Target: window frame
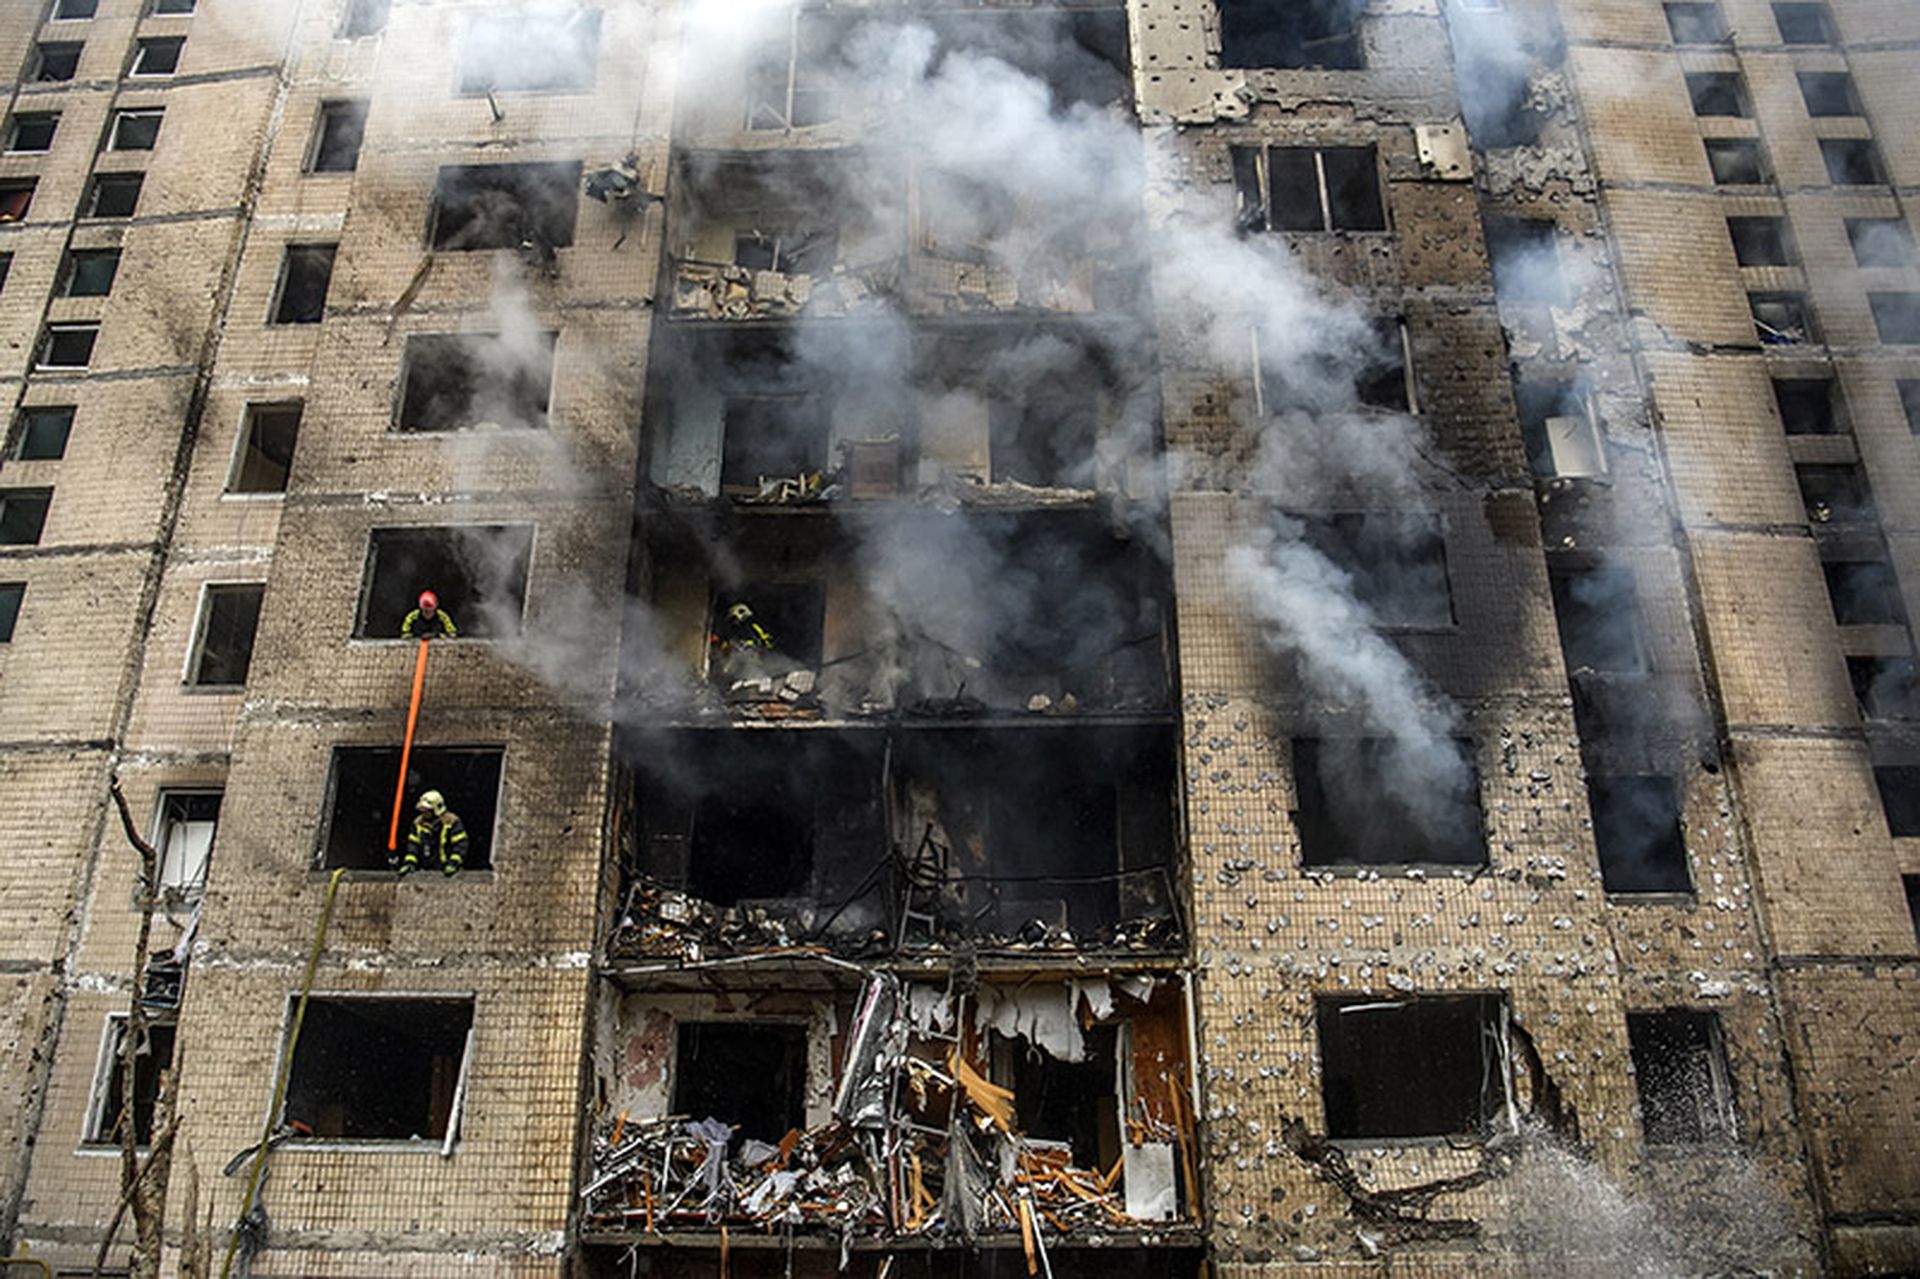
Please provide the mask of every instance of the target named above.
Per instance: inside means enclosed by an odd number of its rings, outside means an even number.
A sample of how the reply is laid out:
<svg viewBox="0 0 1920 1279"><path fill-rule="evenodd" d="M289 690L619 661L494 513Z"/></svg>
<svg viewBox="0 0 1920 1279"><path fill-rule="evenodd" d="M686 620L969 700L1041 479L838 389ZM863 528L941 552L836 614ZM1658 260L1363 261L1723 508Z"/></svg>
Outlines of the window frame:
<svg viewBox="0 0 1920 1279"><path fill-rule="evenodd" d="M357 172L358 160L364 147L365 131L371 100L363 98L329 98L321 101L316 110L314 126L302 167L302 174L310 176L350 174ZM318 167L325 147L330 125L336 121L348 118L353 109L357 109L360 135L354 146L352 164L342 167Z"/></svg>
<svg viewBox="0 0 1920 1279"><path fill-rule="evenodd" d="M23 404L16 410L13 438L7 452L8 460L18 462L61 461L71 440L71 433L77 413L77 404ZM49 414L65 412L65 429L61 436L59 453L38 457L26 457L26 447L31 428L29 420L34 414Z"/></svg>
<svg viewBox="0 0 1920 1279"><path fill-rule="evenodd" d="M126 73L127 78L147 81L169 79L179 74L179 65L184 52L186 36L144 36L136 40L133 54ZM142 67L151 52L170 45L172 49L172 64L164 71L143 70Z"/></svg>
<svg viewBox="0 0 1920 1279"><path fill-rule="evenodd" d="M84 197L83 211L80 216L84 220L122 221L138 216L139 201L144 189L145 171L122 171L96 172L88 182ZM98 213L102 185L132 190L132 200L127 213Z"/></svg>
<svg viewBox="0 0 1920 1279"><path fill-rule="evenodd" d="M7 122L6 153L16 155L43 155L49 152L57 135L61 111L15 111ZM19 134L22 122L46 123L47 135L45 144L37 147L23 147L19 145Z"/></svg>
<svg viewBox="0 0 1920 1279"><path fill-rule="evenodd" d="M118 1068L120 1049L130 1019L126 1012L108 1012L102 1028L101 1039L83 1118L78 1154L115 1156L122 1150L112 1131L114 1117L104 1114L110 1095L113 1074ZM149 1030L164 1026L174 1030L176 1038L173 1056L177 1058L177 1022L149 1019ZM150 1145L136 1141L136 1152L146 1152ZM136 1064L135 1078L128 1081L137 1085L138 1068Z"/></svg>
<svg viewBox="0 0 1920 1279"><path fill-rule="evenodd" d="M55 321L46 324L34 357L34 369L39 372L72 373L82 372L92 368L102 324L98 321ZM55 364L49 362L56 334L89 333L93 336L84 361L76 364Z"/></svg>
<svg viewBox="0 0 1920 1279"><path fill-rule="evenodd" d="M1382 180L1378 145L1373 143L1288 145L1256 143L1232 149L1237 152L1252 154L1254 165L1254 179L1260 194L1260 233L1281 235L1347 234L1352 235L1390 235L1395 233L1391 202L1388 198L1388 183ZM1312 157L1321 225L1316 229L1277 228L1273 226L1271 155L1273 151L1308 152ZM1335 226L1333 200L1326 169L1326 153L1365 152L1372 162L1373 194L1380 210L1380 227ZM1247 226L1243 209L1242 226Z"/></svg>
<svg viewBox="0 0 1920 1279"><path fill-rule="evenodd" d="M457 1151L464 1128L463 1114L468 1094L479 1022L480 1000L476 990L432 991L417 990L381 991L328 989L309 991L308 1002L323 1000L336 1003L411 1002L466 1005L469 1010L468 1026L450 1104L446 1132L442 1138L334 1138L315 1136L297 1137L285 1143L287 1150L347 1152L421 1153L449 1157ZM283 1069L291 1082L294 1066L293 1055L298 1047L292 1037L293 1017L302 997L290 994L285 1004L276 1057L276 1077ZM273 1117L276 1125L284 1124L290 1097L282 1099L280 1112Z"/></svg>
<svg viewBox="0 0 1920 1279"><path fill-rule="evenodd" d="M183 690L213 693L230 693L248 686L244 678L238 683L202 682L199 677L204 654L207 627L211 619L212 599L223 588L242 588L257 587L264 606L264 593L268 583L263 579L212 579L201 582L197 595L193 626L182 671L181 684ZM257 645L261 609L256 609L254 631L248 650L249 674L254 650Z"/></svg>
<svg viewBox="0 0 1920 1279"><path fill-rule="evenodd" d="M20 617L24 609L24 602L29 582L14 580L0 580L0 643L10 643L14 641Z"/></svg>
<svg viewBox="0 0 1920 1279"><path fill-rule="evenodd" d="M166 870L170 839L166 808L169 800L213 796L225 800L224 786L183 784L178 786L161 785L156 792L149 841L158 854L156 869L158 893L161 899L188 902L196 900L204 893L206 876L217 841L220 818L216 817L213 823L215 830L209 838L207 854L200 864L200 875L196 878L172 885L167 881Z"/></svg>
<svg viewBox="0 0 1920 1279"><path fill-rule="evenodd" d="M320 325L324 320L340 243L290 242L283 245L280 263L265 323L275 329L303 328ZM296 261L307 262L317 261L324 252L325 260L325 283L320 289L318 313L311 318L288 318L283 312L288 302L288 288L291 283Z"/></svg>
<svg viewBox="0 0 1920 1279"><path fill-rule="evenodd" d="M1885 160L1872 138L1817 138L1830 186L1842 187L1885 186L1890 182ZM1835 175L1835 158L1848 152L1856 159L1864 157L1871 172L1870 180L1862 182L1842 182Z"/></svg>
<svg viewBox="0 0 1920 1279"><path fill-rule="evenodd" d="M124 251L118 247L69 249L61 266L58 296L65 298L88 297L111 297ZM74 292L74 286L82 262L111 261L104 287L98 291Z"/></svg>
<svg viewBox="0 0 1920 1279"><path fill-rule="evenodd" d="M51 505L55 489L49 485L33 486L14 486L0 487L0 527L4 526L5 507L10 500L16 500L23 495L45 502L41 512L39 526L32 540L18 542L0 541L0 546L37 546L42 544L45 536L45 526L51 514Z"/></svg>
<svg viewBox="0 0 1920 1279"><path fill-rule="evenodd" d="M109 120L106 144L102 151L110 153L149 153L156 150L165 114L165 107L129 107L114 109ZM140 123L153 120L153 131L151 139L144 146L124 144L121 130L130 123Z"/></svg>
<svg viewBox="0 0 1920 1279"><path fill-rule="evenodd" d="M174 16L189 17L196 13L198 0L151 0L148 10L148 15L161 17Z"/></svg>
<svg viewBox="0 0 1920 1279"><path fill-rule="evenodd" d="M57 40L35 42L33 71L28 80L33 83L70 83L78 79L79 63L84 54L84 42ZM49 55L59 58L63 58L70 53L73 59L73 68L66 75L48 75Z"/></svg>
<svg viewBox="0 0 1920 1279"><path fill-rule="evenodd" d="M295 447L297 451L299 429L304 423L304 399L251 401L244 403L235 445L229 464L221 495L222 499L283 499L290 486L292 467L291 456L288 465L288 486L274 490L254 489L240 490L235 488L244 469L252 434L255 412L260 409L295 409L300 417L295 426Z"/></svg>
<svg viewBox="0 0 1920 1279"><path fill-rule="evenodd" d="M98 0L54 0L48 19L49 22L88 21L95 19L98 12ZM69 4L86 6L86 12L78 14L63 12Z"/></svg>

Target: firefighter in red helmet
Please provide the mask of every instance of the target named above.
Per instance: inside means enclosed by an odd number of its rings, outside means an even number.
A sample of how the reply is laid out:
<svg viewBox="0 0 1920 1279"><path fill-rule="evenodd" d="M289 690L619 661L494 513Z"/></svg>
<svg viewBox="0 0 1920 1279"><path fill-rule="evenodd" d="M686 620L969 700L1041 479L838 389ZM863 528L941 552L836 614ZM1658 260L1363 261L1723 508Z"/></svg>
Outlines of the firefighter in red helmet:
<svg viewBox="0 0 1920 1279"><path fill-rule="evenodd" d="M457 629L450 615L440 608L436 594L429 590L421 592L418 598L418 607L407 614L402 624L401 633L403 638L426 640L438 637L450 639L457 638Z"/></svg>

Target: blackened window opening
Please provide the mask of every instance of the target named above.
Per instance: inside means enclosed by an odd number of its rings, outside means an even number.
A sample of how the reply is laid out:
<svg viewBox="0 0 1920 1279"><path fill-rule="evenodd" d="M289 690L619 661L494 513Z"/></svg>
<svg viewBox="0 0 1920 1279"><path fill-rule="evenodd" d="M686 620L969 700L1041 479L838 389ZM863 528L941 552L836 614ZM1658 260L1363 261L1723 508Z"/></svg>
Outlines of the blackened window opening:
<svg viewBox="0 0 1920 1279"><path fill-rule="evenodd" d="M1319 998L1316 1011L1328 1136L1335 1139L1418 1138L1478 1135L1486 1130L1504 1103L1505 1088L1500 999L1494 995L1382 1000L1363 997Z"/></svg>
<svg viewBox="0 0 1920 1279"><path fill-rule="evenodd" d="M59 118L58 113L46 112L16 114L12 119L7 133L7 150L18 153L43 152L49 150L55 135Z"/></svg>
<svg viewBox="0 0 1920 1279"><path fill-rule="evenodd" d="M1434 629L1450 626L1454 620L1446 562L1443 525L1438 516L1423 513L1343 512L1304 520L1305 539L1335 566L1350 576L1354 598L1368 609L1377 626Z"/></svg>
<svg viewBox="0 0 1920 1279"><path fill-rule="evenodd" d="M1685 893L1691 891L1681 821L1678 784L1674 778L1660 775L1591 776L1587 785L1604 887L1609 894Z"/></svg>
<svg viewBox="0 0 1920 1279"><path fill-rule="evenodd" d="M130 74L139 77L161 77L173 75L177 70L185 41L185 37L156 37L138 41Z"/></svg>
<svg viewBox="0 0 1920 1279"><path fill-rule="evenodd" d="M1868 300L1880 342L1885 344L1920 345L1920 292L1869 292Z"/></svg>
<svg viewBox="0 0 1920 1279"><path fill-rule="evenodd" d="M1793 259L1784 218L1770 217L1729 217L1727 224L1737 264L1743 267L1791 265Z"/></svg>
<svg viewBox="0 0 1920 1279"><path fill-rule="evenodd" d="M825 470L829 427L826 399L817 393L798 392L783 394L732 395L725 399L721 482L722 492L738 496L759 494L762 480L791 479Z"/></svg>
<svg viewBox="0 0 1920 1279"><path fill-rule="evenodd" d="M1704 145L1713 181L1717 185L1760 185L1769 182L1769 175L1760 143L1754 139L1706 139Z"/></svg>
<svg viewBox="0 0 1920 1279"><path fill-rule="evenodd" d="M1861 114L1860 105L1850 76L1844 72L1800 72L1798 78L1808 114L1814 117L1836 117L1857 116Z"/></svg>
<svg viewBox="0 0 1920 1279"><path fill-rule="evenodd" d="M1645 1136L1649 1144L1692 1144L1731 1138L1734 1134L1734 1117L1725 1052L1716 1013L1675 1009L1656 1012L1627 1014L1629 1043Z"/></svg>
<svg viewBox="0 0 1920 1279"><path fill-rule="evenodd" d="M1920 435L1920 378L1905 378L1896 380L1896 393L1911 434Z"/></svg>
<svg viewBox="0 0 1920 1279"><path fill-rule="evenodd" d="M1480 865L1487 860L1477 774L1466 742L1406 743L1387 738L1293 738L1291 751L1297 804L1294 816L1300 839L1303 865L1314 866L1409 865Z"/></svg>
<svg viewBox="0 0 1920 1279"><path fill-rule="evenodd" d="M414 334L406 341L402 393L395 429L404 432L437 432L483 427L538 429L548 425L556 332L532 334Z"/></svg>
<svg viewBox="0 0 1920 1279"><path fill-rule="evenodd" d="M55 42L38 45L34 80L44 83L72 81L75 77L83 45L77 42Z"/></svg>
<svg viewBox="0 0 1920 1279"><path fill-rule="evenodd" d="M357 170L357 162L364 138L368 104L365 100L342 100L323 103L320 109L313 151L309 171L319 173L351 172Z"/></svg>
<svg viewBox="0 0 1920 1279"><path fill-rule="evenodd" d="M1920 875L1903 875L1902 879L1906 902L1915 933L1916 943L1920 945Z"/></svg>
<svg viewBox="0 0 1920 1279"><path fill-rule="evenodd" d="M238 686L246 684L265 587L263 583L210 585L206 590L200 629L193 665L188 682L195 685Z"/></svg>
<svg viewBox="0 0 1920 1279"><path fill-rule="evenodd" d="M807 1030L801 1025L762 1022L744 1023L684 1022L678 1025L672 1112L700 1120L713 1118L734 1126L735 1146L749 1139L776 1144L788 1133L805 1125L804 1092L806 1078Z"/></svg>
<svg viewBox="0 0 1920 1279"><path fill-rule="evenodd" d="M243 440L229 492L236 493L281 493L287 490L304 405L296 402L283 404L257 404L248 406L243 427Z"/></svg>
<svg viewBox="0 0 1920 1279"><path fill-rule="evenodd" d="M1825 3L1790 3L1776 3L1772 5L1775 21L1784 43L1798 45L1822 45L1836 43L1831 15Z"/></svg>
<svg viewBox="0 0 1920 1279"><path fill-rule="evenodd" d="M90 250L74 250L69 254L65 272L64 293L70 297L101 297L110 295L116 277L121 255L120 249L94 249Z"/></svg>
<svg viewBox="0 0 1920 1279"><path fill-rule="evenodd" d="M92 180L85 216L100 218L131 218L136 211L145 175L138 173L97 174Z"/></svg>
<svg viewBox="0 0 1920 1279"><path fill-rule="evenodd" d="M1739 74L1728 72L1687 73L1685 80L1694 114L1704 117L1744 117L1750 114L1744 81Z"/></svg>
<svg viewBox="0 0 1920 1279"><path fill-rule="evenodd" d="M325 869L382 870L389 868L388 840L400 760L398 747L336 747L332 758L327 819L324 825L318 865ZM468 848L462 861L465 871L489 868L498 807L504 751L501 747L414 746L403 791L398 853L402 853L418 797L427 790L439 790L450 810L459 816L468 834Z"/></svg>
<svg viewBox="0 0 1920 1279"><path fill-rule="evenodd" d="M357 638L399 638L404 617L415 609L420 592L432 590L457 627L460 638L489 638L519 633L534 531L527 525L470 525L426 528L376 528L371 533Z"/></svg>
<svg viewBox="0 0 1920 1279"><path fill-rule="evenodd" d="M1797 292L1750 292L1748 296L1757 338L1762 345L1787 345L1804 343L1815 339L1805 295Z"/></svg>
<svg viewBox="0 0 1920 1279"><path fill-rule="evenodd" d="M19 461L56 460L64 456L74 419L75 406L31 406L21 410L19 432L12 455Z"/></svg>
<svg viewBox="0 0 1920 1279"><path fill-rule="evenodd" d="M147 1044L135 1054L133 1072L133 1101L130 1118L136 1145L146 1147L151 1140L161 1074L172 1067L176 1035L174 1023L148 1023ZM128 1027L123 1017L113 1019L113 1032L108 1038L108 1060L102 1063L103 1074L100 1100L87 1135L88 1144L118 1144L118 1128L126 1105L125 1078L119 1057Z"/></svg>
<svg viewBox="0 0 1920 1279"><path fill-rule="evenodd" d="M83 369L89 367L101 325L94 323L49 324L43 342L39 363L44 368Z"/></svg>
<svg viewBox="0 0 1920 1279"><path fill-rule="evenodd" d="M1846 659L1851 685L1863 716L1875 720L1920 720L1920 665L1911 657L1871 656L1851 656Z"/></svg>
<svg viewBox="0 0 1920 1279"><path fill-rule="evenodd" d="M1549 575L1563 657L1569 673L1629 673L1643 670L1647 664L1641 634L1640 610L1632 571L1622 566L1554 567Z"/></svg>
<svg viewBox="0 0 1920 1279"><path fill-rule="evenodd" d="M477 250L535 248L548 250L568 247L573 243L582 165L578 162L495 164L441 167L435 189L431 247L442 250Z"/></svg>
<svg viewBox="0 0 1920 1279"><path fill-rule="evenodd" d="M1873 768L1874 779L1890 834L1895 837L1920 837L1920 765L1880 765Z"/></svg>
<svg viewBox="0 0 1920 1279"><path fill-rule="evenodd" d="M19 582L0 583L0 643L12 642L16 626L24 600L27 584Z"/></svg>
<svg viewBox="0 0 1920 1279"><path fill-rule="evenodd" d="M1372 147L1286 148L1235 147L1232 151L1241 229L1289 232L1350 231L1383 231L1387 226L1375 151Z"/></svg>
<svg viewBox="0 0 1920 1279"><path fill-rule="evenodd" d="M1119 1105L1116 1089L1118 1054L1118 1028L1111 1026L1095 1026L1084 1031L1084 1059L1078 1063L1058 1060L1039 1047L1022 1040L994 1036L995 1052L1004 1055L1008 1063L1006 1084L1013 1090L1016 1128L1026 1138L1068 1143L1076 1166L1110 1168L1122 1157Z"/></svg>
<svg viewBox="0 0 1920 1279"><path fill-rule="evenodd" d="M1795 466L1795 474L1809 521L1818 524L1868 521L1874 519L1874 507L1864 469L1858 464L1828 464L1800 463Z"/></svg>
<svg viewBox="0 0 1920 1279"><path fill-rule="evenodd" d="M750 581L716 590L711 600L712 636L709 677L724 690L739 682L782 677L794 670L818 667L824 645L825 587L817 581ZM752 611L752 621L767 638L735 628L729 613L742 603Z"/></svg>
<svg viewBox="0 0 1920 1279"><path fill-rule="evenodd" d="M1865 139L1820 139L1819 144L1830 181L1836 185L1884 185L1887 180L1885 168L1873 141Z"/></svg>
<svg viewBox="0 0 1920 1279"><path fill-rule="evenodd" d="M1220 0L1221 66L1227 68L1305 68L1356 69L1366 66L1359 21L1365 9L1364 0Z"/></svg>
<svg viewBox="0 0 1920 1279"><path fill-rule="evenodd" d="M1044 379L1028 384L1017 398L997 398L990 404L990 448L991 476L994 483L1010 481L1045 487L1092 487L1091 466L1099 429L1098 406L1086 387L1062 380Z"/></svg>
<svg viewBox="0 0 1920 1279"><path fill-rule="evenodd" d="M0 489L0 545L35 545L39 543L49 511L53 490L49 488L34 489Z"/></svg>
<svg viewBox="0 0 1920 1279"><path fill-rule="evenodd" d="M146 151L154 149L163 119L163 109L123 109L115 112L111 121L108 149L116 151Z"/></svg>
<svg viewBox="0 0 1920 1279"><path fill-rule="evenodd" d="M1791 435L1822 435L1840 433L1846 429L1838 409L1837 386L1832 378L1813 379L1776 379L1773 383L1774 395L1785 433Z"/></svg>
<svg viewBox="0 0 1920 1279"><path fill-rule="evenodd" d="M286 248L273 320L277 324L315 324L323 318L337 249L337 245L293 245Z"/></svg>
<svg viewBox="0 0 1920 1279"><path fill-rule="evenodd" d="M1883 557L1826 560L1822 565L1835 620L1839 625L1905 625L1906 615L1894 567Z"/></svg>
<svg viewBox="0 0 1920 1279"><path fill-rule="evenodd" d="M283 1120L309 1124L315 1138L349 1140L444 1140L452 1118L474 1019L474 1003L468 999L426 999L315 997L309 1002L292 1060Z"/></svg>

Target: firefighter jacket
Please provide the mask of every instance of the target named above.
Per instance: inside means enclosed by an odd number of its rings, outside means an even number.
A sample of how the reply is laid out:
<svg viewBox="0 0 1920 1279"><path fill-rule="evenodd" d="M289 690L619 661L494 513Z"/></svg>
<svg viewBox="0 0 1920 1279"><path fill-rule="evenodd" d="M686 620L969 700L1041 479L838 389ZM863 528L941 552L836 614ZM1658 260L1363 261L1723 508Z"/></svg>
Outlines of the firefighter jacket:
<svg viewBox="0 0 1920 1279"><path fill-rule="evenodd" d="M425 639L438 637L457 638L457 630L449 613L444 609L436 609L431 619L417 608L408 613L403 621L401 632L403 639Z"/></svg>

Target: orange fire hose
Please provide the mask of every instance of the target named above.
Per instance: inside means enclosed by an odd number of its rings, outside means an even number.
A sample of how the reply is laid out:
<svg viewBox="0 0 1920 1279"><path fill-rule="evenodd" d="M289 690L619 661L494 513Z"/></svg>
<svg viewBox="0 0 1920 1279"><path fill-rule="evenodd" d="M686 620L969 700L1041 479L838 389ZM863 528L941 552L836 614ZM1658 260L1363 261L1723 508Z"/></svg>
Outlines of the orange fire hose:
<svg viewBox="0 0 1920 1279"><path fill-rule="evenodd" d="M411 752L423 690L430 641L423 639L417 642L417 655L412 683L411 696L398 772L387 848L389 853L396 852Z"/></svg>

